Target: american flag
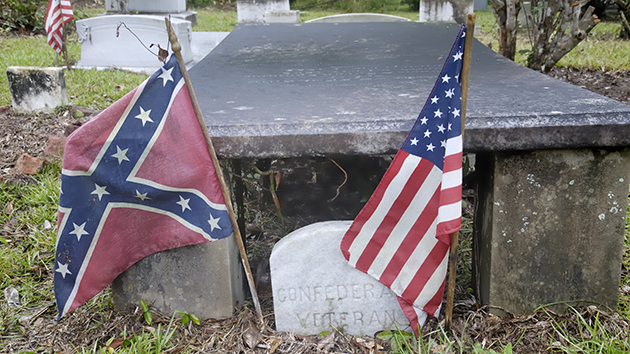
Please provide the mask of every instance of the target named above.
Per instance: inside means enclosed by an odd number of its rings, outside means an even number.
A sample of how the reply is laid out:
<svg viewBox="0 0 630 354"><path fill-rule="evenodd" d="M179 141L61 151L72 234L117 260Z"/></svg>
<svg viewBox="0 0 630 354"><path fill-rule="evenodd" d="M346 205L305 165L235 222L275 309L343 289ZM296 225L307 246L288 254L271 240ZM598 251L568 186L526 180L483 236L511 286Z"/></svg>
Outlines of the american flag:
<svg viewBox="0 0 630 354"><path fill-rule="evenodd" d="M74 19L73 12L70 1L68 0L49 0L45 18L45 29L48 35L48 43L58 54L62 54L63 36L63 25Z"/></svg>
<svg viewBox="0 0 630 354"><path fill-rule="evenodd" d="M145 256L164 250L228 237L233 229L215 170L176 59L174 54L165 65L139 86L71 134L67 140L63 161L57 242L55 257L54 287L59 314L58 319L87 301L103 289L127 268Z"/></svg>
<svg viewBox="0 0 630 354"><path fill-rule="evenodd" d="M372 276L391 289L399 297L399 301L414 330L423 325L428 316L437 317L442 303L451 233L456 232L461 226L462 144L461 107L461 87L459 82L461 70L466 27L462 26L445 64L426 103L413 127L375 191L343 237L341 247L344 256L352 266Z"/></svg>

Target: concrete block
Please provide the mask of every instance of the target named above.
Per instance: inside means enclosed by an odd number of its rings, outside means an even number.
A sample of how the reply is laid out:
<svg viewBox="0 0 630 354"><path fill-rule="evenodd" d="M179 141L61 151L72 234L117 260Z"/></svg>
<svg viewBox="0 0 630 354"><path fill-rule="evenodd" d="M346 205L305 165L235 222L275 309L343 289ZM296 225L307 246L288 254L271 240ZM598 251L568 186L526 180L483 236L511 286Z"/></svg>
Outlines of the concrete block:
<svg viewBox="0 0 630 354"><path fill-rule="evenodd" d="M116 278L112 284L112 291L115 308L123 311L136 306L144 300L166 315L170 315L175 311L186 311L202 319L227 317L232 316L235 308L244 301L245 294L243 273L239 254L234 236L207 243L173 249L151 255L139 261Z"/></svg>
<svg viewBox="0 0 630 354"><path fill-rule="evenodd" d="M269 12L285 12L290 11L289 0L237 0L237 17L239 23L265 23L265 14Z"/></svg>
<svg viewBox="0 0 630 354"><path fill-rule="evenodd" d="M144 47L142 43L148 47L152 44L159 45L163 48L168 48L168 37L163 16L137 15L108 15L79 20L76 24L79 41L81 45L81 58L76 67L94 67L101 68L114 67L134 70L134 68L145 68L151 73L162 65L157 58ZM192 38L192 27L189 21L173 18L171 22L182 47L181 53L186 63L192 60L191 42ZM135 35L122 26L117 30L120 23L124 23ZM150 49L157 54L157 46Z"/></svg>
<svg viewBox="0 0 630 354"><path fill-rule="evenodd" d="M409 329L409 322L402 311L394 293L374 278L350 266L341 253L340 242L352 221L330 221L312 224L295 231L278 242L273 249L270 259L270 265L276 327L277 331L289 331L301 335L310 335L332 330L331 324L336 328L346 333L354 335L372 335L381 330Z"/></svg>
<svg viewBox="0 0 630 354"><path fill-rule="evenodd" d="M289 11L278 11L266 12L264 17L266 23L299 23L300 19L300 12L296 10L291 10Z"/></svg>
<svg viewBox="0 0 630 354"><path fill-rule="evenodd" d="M446 21L451 22L453 21L459 24L467 24L467 15L474 12L474 0L420 0L419 17L419 22L437 22Z"/></svg>
<svg viewBox="0 0 630 354"><path fill-rule="evenodd" d="M7 69L7 75L12 101L12 106L15 111L23 113L38 112L52 113L57 106L68 105L69 103L67 96L64 73L63 68L53 67L46 68L9 66Z"/></svg>
<svg viewBox="0 0 630 354"><path fill-rule="evenodd" d="M592 301L613 308L617 306L630 173L630 149L605 150L589 149L570 150L545 150L528 152L478 153L476 157L476 169L480 179L474 229L474 258L477 293L482 304L500 307L514 314L530 312L542 305L560 301ZM501 314L497 309L491 309L494 313Z"/></svg>

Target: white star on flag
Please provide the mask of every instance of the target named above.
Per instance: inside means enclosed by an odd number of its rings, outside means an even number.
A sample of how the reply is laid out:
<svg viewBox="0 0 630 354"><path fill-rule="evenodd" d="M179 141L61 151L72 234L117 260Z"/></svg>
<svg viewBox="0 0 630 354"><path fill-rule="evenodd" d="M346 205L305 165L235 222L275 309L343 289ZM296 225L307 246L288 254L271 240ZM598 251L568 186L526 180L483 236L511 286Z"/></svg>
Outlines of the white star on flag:
<svg viewBox="0 0 630 354"><path fill-rule="evenodd" d="M182 211L183 213L186 209L191 210L190 206L189 205L190 198L186 199L185 199L180 195L179 197L180 199L181 200L175 203L179 205L182 207Z"/></svg>
<svg viewBox="0 0 630 354"><path fill-rule="evenodd" d="M431 104L437 104L439 99L437 96L435 96L431 98Z"/></svg>
<svg viewBox="0 0 630 354"><path fill-rule="evenodd" d="M430 130L427 129L424 133L424 137L426 138L430 137L431 133Z"/></svg>
<svg viewBox="0 0 630 354"><path fill-rule="evenodd" d="M454 93L454 89L452 88L446 91L445 92L446 97L451 98L453 97Z"/></svg>
<svg viewBox="0 0 630 354"><path fill-rule="evenodd" d="M78 240L80 241L81 237L81 236L86 235L89 233L84 230L86 223L80 224L82 225L76 225L78 224L74 223L73 222L74 230L69 233L72 234L76 235Z"/></svg>
<svg viewBox="0 0 630 354"><path fill-rule="evenodd" d="M460 115L460 110L458 109L453 109L452 113L454 116L455 117L461 116Z"/></svg>
<svg viewBox="0 0 630 354"><path fill-rule="evenodd" d="M442 124L438 126L438 130L440 133L444 133L446 129L445 128Z"/></svg>
<svg viewBox="0 0 630 354"><path fill-rule="evenodd" d="M148 200L152 199L147 196L148 193L145 193L141 194L137 189L135 197L143 201Z"/></svg>
<svg viewBox="0 0 630 354"><path fill-rule="evenodd" d="M420 141L418 139L414 137L414 138L410 140L411 145L418 145L416 144Z"/></svg>
<svg viewBox="0 0 630 354"><path fill-rule="evenodd" d="M434 114L435 114L434 118L436 117L441 118L442 114L442 113L439 109L435 111Z"/></svg>
<svg viewBox="0 0 630 354"><path fill-rule="evenodd" d="M153 120L150 117L151 110L145 111L141 106L140 109L141 113L134 117L139 119L142 121L142 125L145 126L145 123L148 122L152 122L153 124Z"/></svg>
<svg viewBox="0 0 630 354"><path fill-rule="evenodd" d="M119 166L122 162L123 161L130 161L126 155L128 148L123 150L119 148L118 144L116 147L117 151L117 153L111 156L118 159Z"/></svg>
<svg viewBox="0 0 630 354"><path fill-rule="evenodd" d="M421 125L423 125L427 124L428 119L426 117L422 117L424 118L421 118Z"/></svg>
<svg viewBox="0 0 630 354"><path fill-rule="evenodd" d="M95 188L95 190L90 193L92 194L96 194L98 197L100 202L100 199L101 201L103 195L109 195L110 193L106 191L107 186L99 186L99 185L95 183L96 190Z"/></svg>
<svg viewBox="0 0 630 354"><path fill-rule="evenodd" d="M461 51L457 53L453 56L454 60L454 61L461 60L462 60L462 56L463 54Z"/></svg>
<svg viewBox="0 0 630 354"><path fill-rule="evenodd" d="M428 146L427 144L427 151L433 151L435 147L431 142Z"/></svg>
<svg viewBox="0 0 630 354"><path fill-rule="evenodd" d="M442 83L448 83L451 78L451 77L448 76L448 74L445 74L442 78Z"/></svg>
<svg viewBox="0 0 630 354"><path fill-rule="evenodd" d="M65 280L65 276L68 274L72 274L68 269L68 264L61 264L60 262L56 262L58 263L58 268L54 271L61 273L62 276Z"/></svg>
<svg viewBox="0 0 630 354"><path fill-rule="evenodd" d="M167 82L172 81L173 81L173 79L171 75L173 68L171 68L167 70L163 67L161 68L162 72L158 77L159 78L163 80L163 86L165 86Z"/></svg>
<svg viewBox="0 0 630 354"><path fill-rule="evenodd" d="M211 213L210 216L210 220L208 220L208 224L209 223L211 227L211 231L212 231L216 228L221 229L221 228L218 223L220 219L221 218L214 218Z"/></svg>

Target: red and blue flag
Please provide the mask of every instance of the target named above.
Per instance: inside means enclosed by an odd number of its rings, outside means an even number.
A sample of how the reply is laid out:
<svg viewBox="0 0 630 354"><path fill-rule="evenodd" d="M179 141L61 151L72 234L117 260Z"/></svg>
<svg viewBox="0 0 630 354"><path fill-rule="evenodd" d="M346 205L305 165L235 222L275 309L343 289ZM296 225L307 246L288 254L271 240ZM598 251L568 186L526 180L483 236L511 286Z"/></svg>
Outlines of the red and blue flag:
<svg viewBox="0 0 630 354"><path fill-rule="evenodd" d="M58 319L87 301L106 287L122 272L145 256L168 249L211 241L228 237L233 230L218 179L176 58L173 54L165 65L139 86L68 136L64 154L59 205L59 217L54 270L54 288L59 314Z"/></svg>

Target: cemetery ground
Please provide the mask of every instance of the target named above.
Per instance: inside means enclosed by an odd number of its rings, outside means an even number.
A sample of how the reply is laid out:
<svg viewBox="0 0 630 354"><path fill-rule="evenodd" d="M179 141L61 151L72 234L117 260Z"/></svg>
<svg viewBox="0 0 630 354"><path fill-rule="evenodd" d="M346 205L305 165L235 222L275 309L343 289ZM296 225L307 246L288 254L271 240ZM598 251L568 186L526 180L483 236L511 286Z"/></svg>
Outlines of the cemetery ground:
<svg viewBox="0 0 630 354"><path fill-rule="evenodd" d="M630 313L630 252L626 249L620 279L619 309L599 309L593 306L571 308L559 314L545 305L532 314L498 318L475 306L470 293L470 219L474 195L468 190L465 195L465 224L461 244L453 332L448 334L443 328L443 317L427 322L420 343L404 333L382 333L376 337L353 337L334 331L306 337L274 331L272 302L265 260L275 242L292 230L316 220L319 215L308 218L299 213L290 213L287 199L282 199L283 223L272 201L269 190L264 188L265 178L251 169L246 203L246 242L258 283L266 324L258 327L251 302L236 310L233 317L198 322L192 313L161 314L141 304L127 312L114 312L110 293L106 290L59 322L52 321L56 315L52 286L56 220L61 159L52 152L44 153L50 136L64 136L140 83L147 76L119 71L102 72L71 70L65 73L72 106L59 108L54 114L18 114L11 110L6 80L0 90L0 132L0 288L5 296L0 295L0 352L13 353L124 353L197 353L214 352L299 353L332 352L344 353L409 352L539 353L544 352L585 353L624 353L630 351L629 333ZM554 77L630 104L630 63L618 57L627 58L629 42L615 39L616 23L603 23L594 29L594 33L549 74ZM54 66L54 55L41 35L10 35L0 36L0 70L8 65ZM200 26L206 30L229 31L235 23L235 11L228 9L200 9ZM309 163L307 159L293 162L277 161L263 168L273 168L279 176L278 194L288 193L291 167L298 163ZM482 43L496 46L496 29L486 13L480 15L478 38ZM43 168L32 176L15 171L18 158L25 153L42 160ZM212 12L220 14L221 28L204 24L204 18L214 18ZM70 44L70 58L76 61L79 51L76 41ZM338 187L343 194L345 188L338 183L322 186L333 193ZM626 248L630 246L630 218L626 218ZM524 35L519 60L527 54ZM88 13L94 9L87 7L81 11ZM332 165L331 160L322 159L324 163ZM343 169L345 161L336 161ZM307 16L319 16L314 11Z"/></svg>

